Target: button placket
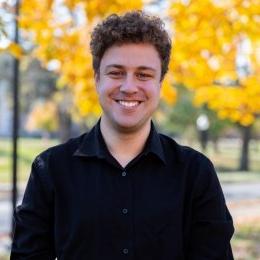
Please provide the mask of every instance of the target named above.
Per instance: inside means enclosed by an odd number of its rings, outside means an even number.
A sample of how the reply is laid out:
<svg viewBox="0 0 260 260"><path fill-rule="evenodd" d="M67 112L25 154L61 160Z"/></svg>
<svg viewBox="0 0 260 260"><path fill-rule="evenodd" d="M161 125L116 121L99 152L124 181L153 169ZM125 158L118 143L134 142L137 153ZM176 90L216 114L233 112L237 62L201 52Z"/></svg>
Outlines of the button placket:
<svg viewBox="0 0 260 260"><path fill-rule="evenodd" d="M122 230L125 230L121 233L122 235L122 242L120 246L121 248L121 253L126 256L130 257L133 254L130 252L130 248L132 248L133 244L133 225L131 216L132 196L133 191L132 188L132 184L131 175L129 175L129 172L122 168L121 175L118 180L119 180L120 194L119 194L121 210L120 211L121 217L120 217L122 225Z"/></svg>

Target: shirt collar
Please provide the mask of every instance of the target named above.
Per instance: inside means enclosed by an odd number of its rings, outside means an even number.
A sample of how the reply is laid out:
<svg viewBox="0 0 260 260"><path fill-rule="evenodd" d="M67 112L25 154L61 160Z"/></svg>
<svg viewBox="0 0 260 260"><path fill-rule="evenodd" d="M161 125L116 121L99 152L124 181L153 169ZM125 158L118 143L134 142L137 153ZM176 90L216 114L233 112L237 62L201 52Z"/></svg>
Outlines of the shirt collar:
<svg viewBox="0 0 260 260"><path fill-rule="evenodd" d="M164 152L160 137L159 133L157 131L152 121L151 123L151 130L144 148L142 153L146 155L151 154L153 154L157 156L160 160L166 164L166 161Z"/></svg>
<svg viewBox="0 0 260 260"><path fill-rule="evenodd" d="M79 146L79 148L75 151L74 155L76 156L87 157L92 157L105 158L108 153L109 153L106 145L102 136L100 128L100 119L97 124L93 127L89 133L86 133L82 141Z"/></svg>
<svg viewBox="0 0 260 260"><path fill-rule="evenodd" d="M110 154L101 133L100 126L100 119L97 124L92 128L90 132L85 135L77 150L76 150L74 154L75 156L88 157L106 158L108 154ZM166 161L164 151L161 142L160 137L156 130L154 125L152 121L151 124L151 129L147 140L144 148L141 154L147 155L149 154L153 154L158 157L162 162L166 163Z"/></svg>

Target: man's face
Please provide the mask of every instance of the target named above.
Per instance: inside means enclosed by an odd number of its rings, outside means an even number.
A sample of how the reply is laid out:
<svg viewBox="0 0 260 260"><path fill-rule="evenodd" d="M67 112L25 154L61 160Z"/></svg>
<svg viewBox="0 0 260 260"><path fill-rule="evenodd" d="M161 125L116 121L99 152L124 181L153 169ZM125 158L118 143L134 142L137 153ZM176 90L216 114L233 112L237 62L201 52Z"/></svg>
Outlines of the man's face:
<svg viewBox="0 0 260 260"><path fill-rule="evenodd" d="M102 120L109 126L121 131L128 131L126 132L136 131L150 123L151 117L158 105L160 97L161 73L161 62L157 51L152 44L134 44L124 44L120 46L113 46L106 50L100 64L100 72L96 79L97 90L101 106L103 110Z"/></svg>

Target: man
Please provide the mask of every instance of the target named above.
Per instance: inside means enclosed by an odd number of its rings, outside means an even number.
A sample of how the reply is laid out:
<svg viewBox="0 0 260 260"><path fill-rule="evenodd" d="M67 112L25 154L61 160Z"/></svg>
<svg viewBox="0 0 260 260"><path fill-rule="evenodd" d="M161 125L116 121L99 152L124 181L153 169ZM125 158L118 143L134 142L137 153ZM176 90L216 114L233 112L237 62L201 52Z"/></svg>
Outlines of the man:
<svg viewBox="0 0 260 260"><path fill-rule="evenodd" d="M103 112L100 120L90 132L46 151L37 157L32 166L32 171L21 206L18 207L14 217L15 227L11 259L84 259L88 260L119 259L149 260L214 259L233 259L230 242L234 230L231 217L226 207L224 197L214 169L211 163L206 157L190 148L181 146L169 137L158 134L151 120L151 116L158 106L161 84L168 68L171 46L171 41L159 18L148 16L141 12L134 11L121 16L111 15L94 29L91 41L91 47L97 92Z"/></svg>

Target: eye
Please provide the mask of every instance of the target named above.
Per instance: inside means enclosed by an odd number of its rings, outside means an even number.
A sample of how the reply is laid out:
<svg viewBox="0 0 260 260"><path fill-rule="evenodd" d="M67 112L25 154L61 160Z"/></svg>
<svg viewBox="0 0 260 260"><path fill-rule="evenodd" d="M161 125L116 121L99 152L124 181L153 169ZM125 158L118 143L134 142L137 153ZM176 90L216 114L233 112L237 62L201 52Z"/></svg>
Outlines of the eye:
<svg viewBox="0 0 260 260"><path fill-rule="evenodd" d="M140 72L139 71L136 75L139 80L144 81L148 80L153 77L152 76L152 75L148 73Z"/></svg>
<svg viewBox="0 0 260 260"><path fill-rule="evenodd" d="M110 71L106 74L112 78L116 79L121 78L123 77L125 73L123 71L117 70L112 70L114 71Z"/></svg>

